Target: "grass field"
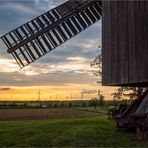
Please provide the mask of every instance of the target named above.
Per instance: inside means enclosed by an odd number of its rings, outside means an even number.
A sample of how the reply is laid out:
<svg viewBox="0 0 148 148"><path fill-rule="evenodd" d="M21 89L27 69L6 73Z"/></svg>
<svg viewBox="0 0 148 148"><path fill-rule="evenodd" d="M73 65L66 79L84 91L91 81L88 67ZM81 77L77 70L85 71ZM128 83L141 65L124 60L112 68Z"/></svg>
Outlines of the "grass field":
<svg viewBox="0 0 148 148"><path fill-rule="evenodd" d="M103 115L107 114L108 110L107 112L107 108L99 107L98 106L95 110L94 107L77 107L76 109L84 111L93 112L100 114L105 114Z"/></svg>
<svg viewBox="0 0 148 148"><path fill-rule="evenodd" d="M135 137L133 133L128 133L124 131L120 130L117 130L114 125L114 121L112 120L108 120L106 116L95 116L97 117L77 118L56 119L40 120L36 120L14 121L0 121L0 147L6 146L13 147L52 147L50 146L57 147L148 147L148 142L138 142Z"/></svg>

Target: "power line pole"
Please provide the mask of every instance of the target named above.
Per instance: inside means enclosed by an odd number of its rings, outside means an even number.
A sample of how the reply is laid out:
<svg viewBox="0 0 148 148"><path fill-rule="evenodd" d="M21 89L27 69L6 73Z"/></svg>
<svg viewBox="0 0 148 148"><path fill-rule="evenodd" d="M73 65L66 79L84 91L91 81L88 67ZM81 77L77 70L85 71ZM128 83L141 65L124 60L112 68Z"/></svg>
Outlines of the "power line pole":
<svg viewBox="0 0 148 148"><path fill-rule="evenodd" d="M83 102L84 93L85 92L81 92L81 99Z"/></svg>
<svg viewBox="0 0 148 148"><path fill-rule="evenodd" d="M38 100L40 103L41 97L41 92L39 88L38 95Z"/></svg>
<svg viewBox="0 0 148 148"><path fill-rule="evenodd" d="M101 91L99 89L98 91L98 99L100 99L100 95Z"/></svg>
<svg viewBox="0 0 148 148"><path fill-rule="evenodd" d="M58 95L56 94L55 99L57 102L57 99Z"/></svg>

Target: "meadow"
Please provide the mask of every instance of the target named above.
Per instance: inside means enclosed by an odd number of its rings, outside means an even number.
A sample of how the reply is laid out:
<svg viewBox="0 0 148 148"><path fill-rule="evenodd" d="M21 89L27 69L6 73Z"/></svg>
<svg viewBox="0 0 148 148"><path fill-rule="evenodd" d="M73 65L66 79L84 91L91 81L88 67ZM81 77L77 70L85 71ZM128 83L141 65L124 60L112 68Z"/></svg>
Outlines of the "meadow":
<svg viewBox="0 0 148 148"><path fill-rule="evenodd" d="M110 119L105 115L99 115L95 116L83 117L79 117L64 118L64 117L57 119L32 120L10 121L0 121L0 147L5 147L3 146L10 147L148 147L148 142L138 141L133 133L129 133L123 130L116 129L114 122L114 120Z"/></svg>

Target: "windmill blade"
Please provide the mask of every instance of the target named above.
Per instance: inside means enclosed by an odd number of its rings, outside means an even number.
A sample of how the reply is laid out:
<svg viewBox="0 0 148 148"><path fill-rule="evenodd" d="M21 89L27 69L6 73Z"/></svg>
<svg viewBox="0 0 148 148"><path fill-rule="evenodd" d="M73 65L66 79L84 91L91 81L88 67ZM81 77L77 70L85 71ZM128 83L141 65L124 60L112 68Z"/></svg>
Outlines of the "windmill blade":
<svg viewBox="0 0 148 148"><path fill-rule="evenodd" d="M47 12L32 20L10 32L1 37L1 38L7 47L8 48L7 52L11 54L14 58L18 64L20 68L22 68L30 64L49 52L62 44L75 36L96 22L101 19L101 15L102 9L100 0L70 0L65 3Z"/></svg>

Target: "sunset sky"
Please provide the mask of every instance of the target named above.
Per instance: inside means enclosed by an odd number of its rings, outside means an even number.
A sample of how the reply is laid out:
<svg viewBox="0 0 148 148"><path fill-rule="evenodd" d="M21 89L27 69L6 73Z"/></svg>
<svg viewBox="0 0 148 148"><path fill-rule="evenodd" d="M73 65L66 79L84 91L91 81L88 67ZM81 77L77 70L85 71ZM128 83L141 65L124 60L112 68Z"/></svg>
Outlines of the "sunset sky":
<svg viewBox="0 0 148 148"><path fill-rule="evenodd" d="M6 51L7 49L0 40L0 100L37 100L39 89L40 91L42 100L48 100L63 99L61 100L70 99L80 99L80 92L82 89L91 90L96 90L100 89L102 93L106 96L106 99L111 99L110 93L111 94L115 88L111 87L103 87L96 83L97 80L93 74L93 70L90 66L90 62L101 52L98 48L101 44L101 20L94 25L89 28L72 39L54 50L37 61L29 66L20 71L19 68L11 56ZM6 0L4 1L0 1L0 36L1 36L10 31L43 13L62 3L67 0ZM90 99L98 95L95 93L93 94L85 94L84 97L86 99Z"/></svg>

